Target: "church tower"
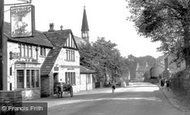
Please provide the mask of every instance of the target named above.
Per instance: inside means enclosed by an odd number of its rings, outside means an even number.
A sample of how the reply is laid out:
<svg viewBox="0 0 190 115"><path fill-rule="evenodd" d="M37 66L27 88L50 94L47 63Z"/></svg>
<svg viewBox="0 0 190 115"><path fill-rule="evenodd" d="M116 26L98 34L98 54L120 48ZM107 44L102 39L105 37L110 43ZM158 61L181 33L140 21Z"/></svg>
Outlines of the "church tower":
<svg viewBox="0 0 190 115"><path fill-rule="evenodd" d="M87 42L89 42L89 30L87 18L86 11L85 7L84 6L83 17L82 21L81 34L81 38L85 40Z"/></svg>

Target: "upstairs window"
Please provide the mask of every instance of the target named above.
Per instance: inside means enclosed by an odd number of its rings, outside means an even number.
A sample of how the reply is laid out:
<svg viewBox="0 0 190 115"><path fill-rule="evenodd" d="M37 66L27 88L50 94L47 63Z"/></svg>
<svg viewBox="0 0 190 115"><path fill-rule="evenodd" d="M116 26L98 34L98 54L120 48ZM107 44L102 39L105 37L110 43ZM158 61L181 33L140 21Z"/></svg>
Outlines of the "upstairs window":
<svg viewBox="0 0 190 115"><path fill-rule="evenodd" d="M66 61L75 61L75 51L73 50L66 50Z"/></svg>
<svg viewBox="0 0 190 115"><path fill-rule="evenodd" d="M75 43L73 39L71 34L70 34L66 41L65 46L71 48L76 48Z"/></svg>
<svg viewBox="0 0 190 115"><path fill-rule="evenodd" d="M46 48L44 47L40 47L40 55L42 56L46 56Z"/></svg>
<svg viewBox="0 0 190 115"><path fill-rule="evenodd" d="M23 44L19 44L20 53L20 57L23 58L34 58L33 47L32 45Z"/></svg>

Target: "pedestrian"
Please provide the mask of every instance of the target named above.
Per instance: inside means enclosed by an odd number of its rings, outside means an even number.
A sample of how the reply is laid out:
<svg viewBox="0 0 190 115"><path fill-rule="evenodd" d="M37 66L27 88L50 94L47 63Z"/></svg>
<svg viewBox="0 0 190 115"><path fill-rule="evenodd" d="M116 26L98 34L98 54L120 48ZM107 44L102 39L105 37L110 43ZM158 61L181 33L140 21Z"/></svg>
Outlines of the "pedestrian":
<svg viewBox="0 0 190 115"><path fill-rule="evenodd" d="M161 87L163 87L165 83L164 84L164 79L161 79Z"/></svg>
<svg viewBox="0 0 190 115"><path fill-rule="evenodd" d="M166 87L169 92L170 83L169 79L167 79L165 83L166 83Z"/></svg>
<svg viewBox="0 0 190 115"><path fill-rule="evenodd" d="M116 86L114 80L112 83L112 87L111 85L112 89L112 93L114 93Z"/></svg>

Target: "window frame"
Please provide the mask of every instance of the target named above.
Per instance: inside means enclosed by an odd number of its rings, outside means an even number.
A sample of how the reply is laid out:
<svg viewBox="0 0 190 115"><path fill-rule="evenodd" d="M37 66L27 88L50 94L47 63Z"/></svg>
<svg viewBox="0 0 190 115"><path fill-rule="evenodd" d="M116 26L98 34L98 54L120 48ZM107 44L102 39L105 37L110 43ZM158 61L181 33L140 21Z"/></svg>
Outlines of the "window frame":
<svg viewBox="0 0 190 115"><path fill-rule="evenodd" d="M16 79L17 85L17 89L23 89L25 86L25 73L24 69L17 69L16 72L16 77L17 81ZM23 83L22 83L20 88L19 84L20 85L18 81L20 80L18 77L18 71L23 71L23 76L22 80L23 78ZM20 76L19 75L19 77L20 77ZM20 81L20 83L21 83L21 82Z"/></svg>

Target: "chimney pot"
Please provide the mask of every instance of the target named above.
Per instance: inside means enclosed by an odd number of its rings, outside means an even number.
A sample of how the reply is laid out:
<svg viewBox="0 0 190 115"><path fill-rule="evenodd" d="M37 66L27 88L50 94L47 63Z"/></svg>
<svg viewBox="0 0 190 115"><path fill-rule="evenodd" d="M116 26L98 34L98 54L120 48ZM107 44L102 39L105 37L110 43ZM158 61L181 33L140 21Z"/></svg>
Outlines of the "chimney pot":
<svg viewBox="0 0 190 115"><path fill-rule="evenodd" d="M63 30L63 26L61 24L60 29Z"/></svg>
<svg viewBox="0 0 190 115"><path fill-rule="evenodd" d="M49 28L50 26L49 31L54 31L54 23L50 23L49 26Z"/></svg>

